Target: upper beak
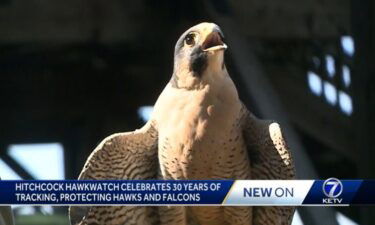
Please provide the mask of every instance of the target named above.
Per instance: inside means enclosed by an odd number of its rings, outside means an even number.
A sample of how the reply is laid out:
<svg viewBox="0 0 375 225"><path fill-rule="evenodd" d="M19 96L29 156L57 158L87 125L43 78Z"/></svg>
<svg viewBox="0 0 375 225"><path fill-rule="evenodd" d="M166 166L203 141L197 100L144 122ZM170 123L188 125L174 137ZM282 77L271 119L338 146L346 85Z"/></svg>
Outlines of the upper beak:
<svg viewBox="0 0 375 225"><path fill-rule="evenodd" d="M227 45L223 42L223 37L221 32L215 30L209 34L206 38L204 42L202 43L202 47L203 51L212 51L223 50L227 49Z"/></svg>

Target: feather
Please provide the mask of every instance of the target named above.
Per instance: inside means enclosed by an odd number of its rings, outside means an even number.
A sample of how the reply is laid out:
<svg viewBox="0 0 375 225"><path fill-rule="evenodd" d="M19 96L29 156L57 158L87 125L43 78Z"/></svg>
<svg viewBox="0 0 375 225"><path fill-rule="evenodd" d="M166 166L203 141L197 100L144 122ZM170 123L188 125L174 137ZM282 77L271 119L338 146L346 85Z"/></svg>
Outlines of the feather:
<svg viewBox="0 0 375 225"><path fill-rule="evenodd" d="M245 109L244 110L244 135L251 163L251 179L256 180L261 180L265 179L270 180L288 180L295 179L295 171L293 161L288 147L284 138L279 124L273 121L267 120L261 120L257 118ZM272 224L287 225L291 223L295 208L296 207L275 206L270 207L254 207L253 212L253 225L265 225Z"/></svg>
<svg viewBox="0 0 375 225"><path fill-rule="evenodd" d="M79 180L126 179L156 179L158 170L157 151L158 134L152 123L153 122L149 122L142 128L133 132L120 133L112 135L103 140L91 154L86 162L84 167L79 177ZM154 224L158 222L158 217L155 207L121 206L96 206L88 207L72 206L69 210L71 224Z"/></svg>

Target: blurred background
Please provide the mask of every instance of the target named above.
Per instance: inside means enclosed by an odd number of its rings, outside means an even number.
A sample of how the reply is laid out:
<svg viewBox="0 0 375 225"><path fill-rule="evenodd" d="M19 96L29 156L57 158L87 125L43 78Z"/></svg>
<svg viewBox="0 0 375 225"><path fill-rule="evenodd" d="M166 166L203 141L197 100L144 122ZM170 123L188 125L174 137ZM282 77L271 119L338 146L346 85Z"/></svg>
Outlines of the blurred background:
<svg viewBox="0 0 375 225"><path fill-rule="evenodd" d="M173 51L175 43L184 30L200 22L209 21L219 24L224 32L229 49L226 53L227 67L240 92L241 99L258 117L277 120L281 123L293 152L299 179L323 179L334 177L342 179L375 178L375 148L372 143L374 135L375 103L374 57L375 49L375 6L373 0L247 0L211 0L203 1L147 0L131 1L69 0L61 1L23 0L0 0L0 178L5 179L76 179L88 155L103 138L113 133L133 130L142 126L152 111L152 106L172 75ZM375 208L363 207L300 207L296 214L292 225L329 225L374 224ZM15 206L13 210L18 225L68 224L67 207L25 207Z"/></svg>

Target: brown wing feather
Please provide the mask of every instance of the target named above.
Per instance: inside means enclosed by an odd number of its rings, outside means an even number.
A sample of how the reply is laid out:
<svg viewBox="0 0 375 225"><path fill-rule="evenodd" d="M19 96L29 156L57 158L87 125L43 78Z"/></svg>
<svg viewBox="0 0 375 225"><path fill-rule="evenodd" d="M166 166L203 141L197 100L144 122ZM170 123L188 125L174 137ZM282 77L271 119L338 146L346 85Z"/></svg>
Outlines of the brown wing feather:
<svg viewBox="0 0 375 225"><path fill-rule="evenodd" d="M279 124L275 122L267 120L260 120L246 110L244 108L244 135L246 142L251 163L251 177L255 180L260 179L275 180L279 179L286 180L295 179L295 169L289 149L282 134ZM268 225L272 224L283 225L290 225L296 207L254 207L253 225Z"/></svg>
<svg viewBox="0 0 375 225"><path fill-rule="evenodd" d="M79 177L80 180L123 179L156 179L158 168L157 151L158 133L150 121L142 129L130 132L114 134L103 140L91 154L86 162L84 167ZM158 217L156 209L152 207L124 206L114 206L84 207L74 206L69 209L71 224L145 224L145 225L158 223Z"/></svg>

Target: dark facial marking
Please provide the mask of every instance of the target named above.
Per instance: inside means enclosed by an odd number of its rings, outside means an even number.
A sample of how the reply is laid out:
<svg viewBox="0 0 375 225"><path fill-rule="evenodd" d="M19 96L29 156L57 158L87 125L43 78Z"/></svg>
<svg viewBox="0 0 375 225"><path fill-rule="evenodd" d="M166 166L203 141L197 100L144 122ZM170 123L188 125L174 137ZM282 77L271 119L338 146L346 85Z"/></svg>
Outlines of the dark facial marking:
<svg viewBox="0 0 375 225"><path fill-rule="evenodd" d="M205 52L198 46L194 48L190 55L190 71L192 71L194 76L201 77L208 64L207 60L207 56Z"/></svg>

